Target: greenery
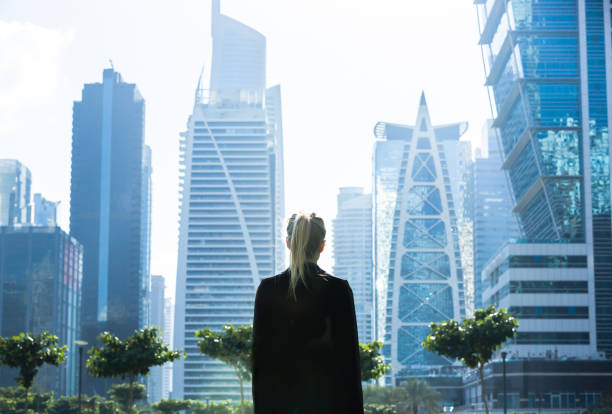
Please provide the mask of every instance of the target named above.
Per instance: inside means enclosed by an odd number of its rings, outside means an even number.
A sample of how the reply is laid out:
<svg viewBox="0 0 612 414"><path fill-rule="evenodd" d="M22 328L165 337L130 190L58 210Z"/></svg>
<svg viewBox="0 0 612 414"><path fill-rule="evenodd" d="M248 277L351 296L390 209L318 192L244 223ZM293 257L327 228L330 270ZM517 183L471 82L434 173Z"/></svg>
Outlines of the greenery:
<svg viewBox="0 0 612 414"><path fill-rule="evenodd" d="M485 309L476 310L473 317L464 319L461 323L454 320L445 321L439 324L430 323L430 333L423 344L426 349L447 357L459 360L470 368L478 368L484 405L487 414L489 414L489 408L485 397L484 376L483 372L485 364L490 361L495 350L499 349L508 339L514 336L518 328L518 321L505 309L497 310L493 305Z"/></svg>
<svg viewBox="0 0 612 414"><path fill-rule="evenodd" d="M364 414L397 414L394 407L389 405L379 404L364 404Z"/></svg>
<svg viewBox="0 0 612 414"><path fill-rule="evenodd" d="M612 395L608 395L599 399L594 405L587 409L586 414L612 414Z"/></svg>
<svg viewBox="0 0 612 414"><path fill-rule="evenodd" d="M251 402L241 402L240 404L232 405L231 400L219 402L209 402L191 401L191 414L253 414L253 407Z"/></svg>
<svg viewBox="0 0 612 414"><path fill-rule="evenodd" d="M172 399L165 399L151 405L154 411L154 412L164 414L176 414L180 411L190 408L192 402L187 401Z"/></svg>
<svg viewBox="0 0 612 414"><path fill-rule="evenodd" d="M364 381L374 380L378 379L384 375L390 367L390 364L385 364L382 355L380 355L380 350L382 347L382 343L378 341L367 344L359 344L360 352L361 380Z"/></svg>
<svg viewBox="0 0 612 414"><path fill-rule="evenodd" d="M252 325L234 327L230 324L223 327L223 331L219 333L207 328L196 332L196 337L200 338L198 345L201 353L221 361L233 368L239 380L241 393L241 402L245 404L243 385L243 381L251 381L252 369ZM385 364L380 352L382 342L375 341L368 344L359 344L360 352L361 377L363 381L375 380L385 374L390 367L390 364Z"/></svg>
<svg viewBox="0 0 612 414"><path fill-rule="evenodd" d="M440 393L427 384L425 381L419 380L410 380L401 386L404 396L402 403L398 403L398 414L417 414L421 408L425 414L436 414L442 411L442 407L440 403L441 397Z"/></svg>
<svg viewBox="0 0 612 414"><path fill-rule="evenodd" d="M0 364L19 369L19 374L15 379L16 383L25 389L25 408L28 409L28 393L41 366L47 364L57 366L65 362L65 358L66 346L58 346L58 337L46 331L44 331L36 335L29 333L24 333L8 338L0 337Z"/></svg>
<svg viewBox="0 0 612 414"><path fill-rule="evenodd" d="M198 344L200 352L211 357L221 361L233 368L239 380L241 396L241 402L244 403L244 398L243 381L251 381L252 363L252 342L253 330L251 325L234 327L230 324L224 326L222 332L218 333L207 328L201 330L196 333L196 337L200 338Z"/></svg>
<svg viewBox="0 0 612 414"><path fill-rule="evenodd" d="M440 412L442 407L440 403L441 395L424 381L420 380L410 380L397 387L386 387L368 386L363 388L364 404L364 410L367 405L372 413L376 413L413 414L417 414L420 408L422 412L429 414L436 414Z"/></svg>
<svg viewBox="0 0 612 414"><path fill-rule="evenodd" d="M146 400L147 396L146 392L146 388L143 384L137 383L131 384L126 383L122 384L113 384L107 393L110 399L115 402L124 410L129 412L131 406L131 402L135 403L138 401Z"/></svg>
<svg viewBox="0 0 612 414"><path fill-rule="evenodd" d="M129 396L126 405L128 412L132 412L135 399L134 386L137 376L147 376L151 367L165 364L180 358L179 353L168 348L159 337L159 330L153 327L139 330L123 341L106 331L98 337L103 346L93 346L89 351L90 356L87 361L86 368L90 375L102 378L113 378L117 377L128 380L129 389L128 394Z"/></svg>

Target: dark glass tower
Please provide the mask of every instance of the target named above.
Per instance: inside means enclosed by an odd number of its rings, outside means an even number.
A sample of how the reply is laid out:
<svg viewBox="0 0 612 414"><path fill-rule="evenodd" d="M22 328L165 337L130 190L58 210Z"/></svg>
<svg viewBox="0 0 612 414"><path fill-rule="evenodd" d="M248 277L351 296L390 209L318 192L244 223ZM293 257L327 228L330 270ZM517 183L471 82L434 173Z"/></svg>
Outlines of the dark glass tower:
<svg viewBox="0 0 612 414"><path fill-rule="evenodd" d="M100 332L107 330L123 339L148 322L147 293L149 285L148 260L150 202L149 197L150 158L144 143L145 102L135 85L123 82L120 74L112 69L104 69L102 83L85 84L82 93L82 100L74 103L73 114L72 170L70 232L81 242L84 248L83 285L83 339L92 344ZM84 388L88 392L104 392L104 386L92 381Z"/></svg>
<svg viewBox="0 0 612 414"><path fill-rule="evenodd" d="M83 248L75 239L69 236L58 227L30 226L2 226L0 230L0 336L15 336L22 332L30 332L36 334L46 330L57 336L60 345L67 345L66 362L58 367L43 366L36 378L35 385L44 391L53 391L58 395L76 395L77 389L78 351L73 341L79 339ZM13 386L17 371L2 367L0 371L0 387Z"/></svg>

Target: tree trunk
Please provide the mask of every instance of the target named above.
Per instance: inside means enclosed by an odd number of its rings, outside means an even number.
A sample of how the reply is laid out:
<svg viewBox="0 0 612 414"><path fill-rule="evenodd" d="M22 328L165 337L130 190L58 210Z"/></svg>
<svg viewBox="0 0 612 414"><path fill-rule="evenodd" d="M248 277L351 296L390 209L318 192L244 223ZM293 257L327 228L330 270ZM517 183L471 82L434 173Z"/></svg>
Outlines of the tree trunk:
<svg viewBox="0 0 612 414"><path fill-rule="evenodd" d="M484 376L483 371L484 367L484 363L480 363L479 366L479 373L481 385L481 397L485 408L486 414L489 414L489 409L486 397L485 390Z"/></svg>
<svg viewBox="0 0 612 414"><path fill-rule="evenodd" d="M26 387L25 390L25 400L24 404L25 408L25 413L27 414L28 412L28 399L29 387Z"/></svg>
<svg viewBox="0 0 612 414"><path fill-rule="evenodd" d="M128 410L128 413L132 414L133 398L133 388L134 376L130 376L129 379L130 379L129 388Z"/></svg>
<svg viewBox="0 0 612 414"><path fill-rule="evenodd" d="M241 376L239 371L237 370L236 369L236 374L239 380L241 396L241 405L244 405L244 398L243 385L243 381L242 376Z"/></svg>
<svg viewBox="0 0 612 414"><path fill-rule="evenodd" d="M413 404L412 407L412 414L418 414L418 404Z"/></svg>

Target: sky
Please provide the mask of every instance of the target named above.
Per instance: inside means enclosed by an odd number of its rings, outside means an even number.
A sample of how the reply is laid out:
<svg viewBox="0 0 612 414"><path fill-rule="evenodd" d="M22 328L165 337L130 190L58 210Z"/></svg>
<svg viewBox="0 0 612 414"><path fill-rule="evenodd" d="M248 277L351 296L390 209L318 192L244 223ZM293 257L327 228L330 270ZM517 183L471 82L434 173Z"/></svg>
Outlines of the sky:
<svg viewBox="0 0 612 414"><path fill-rule="evenodd" d="M313 210L327 221L328 248L319 261L323 268L332 271L332 221L336 213L336 197L340 186L360 186L371 192L373 129L377 121L414 124L421 90L425 92L433 124L467 121L471 124L464 138L479 147L483 123L490 115L478 38L476 15L472 0L221 0L221 12L258 30L267 37L267 86L281 84L283 108L286 213ZM68 232L69 225L72 104L80 99L83 83L101 82L103 69L112 63L127 82L136 83L146 101L145 139L153 151L152 274L164 275L170 296L175 288L178 230L178 140L193 106L194 92L202 66L211 59L210 0L0 0L0 158L17 158L32 171L33 192L40 192L48 199L60 202L59 224Z"/></svg>

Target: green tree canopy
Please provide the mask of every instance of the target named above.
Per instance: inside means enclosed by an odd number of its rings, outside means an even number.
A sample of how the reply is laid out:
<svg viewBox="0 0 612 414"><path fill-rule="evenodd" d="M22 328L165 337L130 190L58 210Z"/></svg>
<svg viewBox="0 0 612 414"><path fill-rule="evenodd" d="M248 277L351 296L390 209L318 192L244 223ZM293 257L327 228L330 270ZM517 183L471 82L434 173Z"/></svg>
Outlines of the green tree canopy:
<svg viewBox="0 0 612 414"><path fill-rule="evenodd" d="M151 405L153 409L156 413L167 414L176 414L180 411L188 409L191 405L191 401L187 400L165 399Z"/></svg>
<svg viewBox="0 0 612 414"><path fill-rule="evenodd" d="M241 400L244 404L244 398L243 381L251 381L252 365L252 344L253 332L252 325L241 326L235 327L231 324L224 326L222 332L219 333L206 328L195 333L196 337L199 338L198 345L200 352L212 358L218 359L233 368L239 380L241 395Z"/></svg>
<svg viewBox="0 0 612 414"><path fill-rule="evenodd" d="M130 403L134 403L147 399L146 387L142 384L138 383L131 384L127 383L122 384L113 384L107 393L110 399L118 404L123 410L128 411L131 407Z"/></svg>
<svg viewBox="0 0 612 414"><path fill-rule="evenodd" d="M191 414L234 414L235 411L230 400L219 402L208 402L192 401L191 408Z"/></svg>
<svg viewBox="0 0 612 414"><path fill-rule="evenodd" d="M493 305L485 309L476 310L473 317L464 319L461 323L454 320L445 321L439 324L431 323L430 328L430 333L423 344L426 349L447 357L459 360L470 368L478 368L480 378L483 403L487 414L489 410L484 387L484 365L491 360L494 352L498 349L510 338L514 336L518 328L518 321L505 309L496 309Z"/></svg>
<svg viewBox="0 0 612 414"><path fill-rule="evenodd" d="M153 327L139 330L123 341L106 331L98 337L103 346L93 346L89 351L90 356L87 361L86 366L90 375L102 378L113 378L117 377L128 380L129 388L129 397L127 407L128 412L132 411L134 402L134 383L138 375L147 376L151 367L162 365L180 358L179 352L171 350L161 341L158 328Z"/></svg>
<svg viewBox="0 0 612 414"><path fill-rule="evenodd" d="M396 410L395 410L394 406L382 404L371 404L367 403L369 404L364 404L364 414L397 414Z"/></svg>
<svg viewBox="0 0 612 414"><path fill-rule="evenodd" d="M364 344L359 343L360 355L361 379L364 381L374 380L378 379L385 374L390 367L390 364L385 364L382 355L380 355L380 350L382 347L382 343L378 341Z"/></svg>
<svg viewBox="0 0 612 414"><path fill-rule="evenodd" d="M25 403L27 409L28 399L28 393L41 366L47 364L57 366L65 362L65 358L66 346L58 346L58 337L46 331L44 331L36 335L29 333L24 333L8 338L0 337L0 364L19 369L19 374L15 379L16 383L25 389Z"/></svg>
<svg viewBox="0 0 612 414"><path fill-rule="evenodd" d="M420 380L410 380L400 386L400 388L404 397L402 401L397 404L398 410L398 414L418 414L420 408L425 414L437 414L441 411L442 407L440 403L441 399L440 393L431 387L427 382Z"/></svg>
<svg viewBox="0 0 612 414"><path fill-rule="evenodd" d="M206 328L196 332L196 337L200 338L198 346L201 353L221 361L233 368L240 382L241 394L241 400L244 404L244 398L243 381L251 381L252 369L252 325L234 327L232 324L224 326L222 332L216 332L210 329ZM362 380L366 381L380 378L389 369L390 365L385 363L380 353L382 346L381 342L376 341L368 344L359 344L360 354L361 376Z"/></svg>

